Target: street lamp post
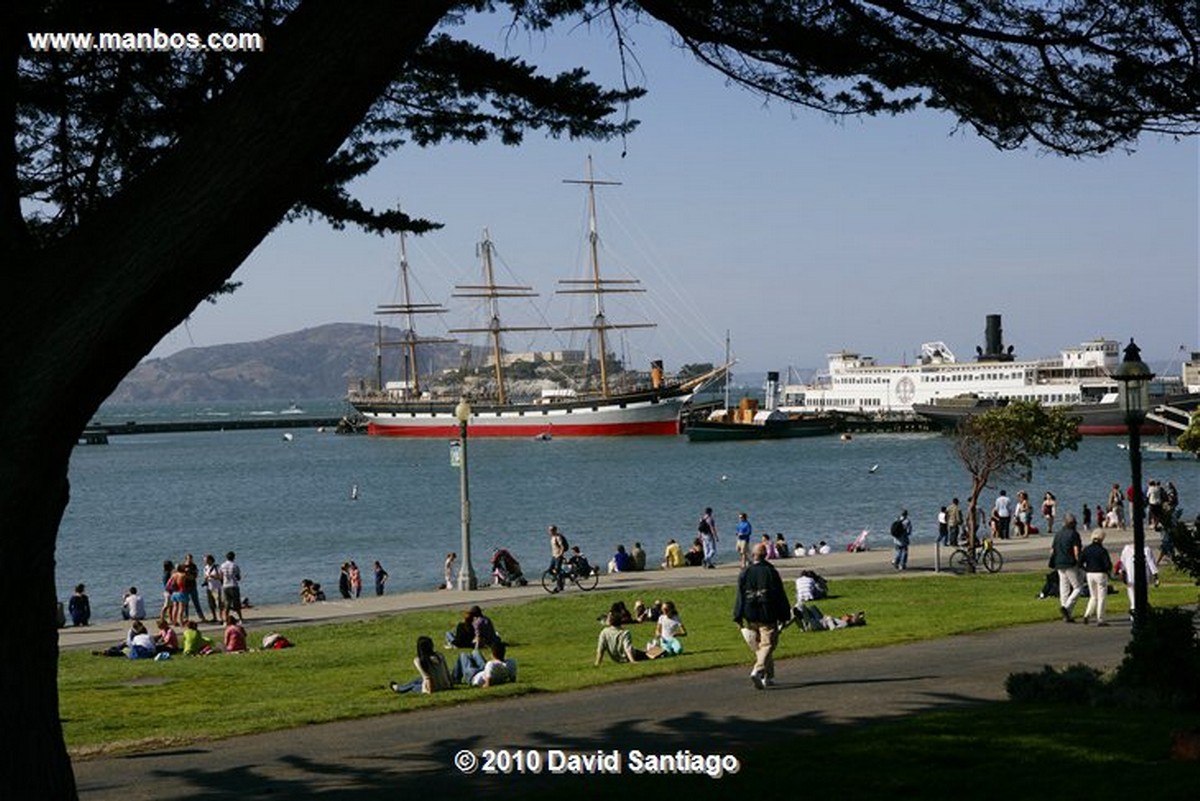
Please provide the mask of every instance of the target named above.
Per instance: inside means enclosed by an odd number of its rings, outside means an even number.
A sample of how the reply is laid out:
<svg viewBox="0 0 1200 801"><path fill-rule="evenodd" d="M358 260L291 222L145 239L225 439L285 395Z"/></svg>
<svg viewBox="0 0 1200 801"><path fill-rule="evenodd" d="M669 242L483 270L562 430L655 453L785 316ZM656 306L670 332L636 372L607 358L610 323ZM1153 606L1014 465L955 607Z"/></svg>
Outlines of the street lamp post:
<svg viewBox="0 0 1200 801"><path fill-rule="evenodd" d="M1136 630L1145 624L1148 606L1147 567L1145 553L1145 536L1143 520L1144 504L1142 485L1141 427L1145 419L1149 402L1149 382L1155 376L1140 358L1140 350L1131 338L1129 345L1125 348L1122 362L1114 378L1120 383L1120 398L1129 434L1129 449L1133 494L1133 566L1126 566L1126 570L1132 569L1134 592L1133 626Z"/></svg>
<svg viewBox="0 0 1200 801"><path fill-rule="evenodd" d="M454 415L458 421L461 447L460 476L461 522L461 560L460 569L457 579L457 589L461 591L476 589L476 577L473 570L470 547L470 509L468 467L468 423L471 413L471 407L464 398L455 406Z"/></svg>

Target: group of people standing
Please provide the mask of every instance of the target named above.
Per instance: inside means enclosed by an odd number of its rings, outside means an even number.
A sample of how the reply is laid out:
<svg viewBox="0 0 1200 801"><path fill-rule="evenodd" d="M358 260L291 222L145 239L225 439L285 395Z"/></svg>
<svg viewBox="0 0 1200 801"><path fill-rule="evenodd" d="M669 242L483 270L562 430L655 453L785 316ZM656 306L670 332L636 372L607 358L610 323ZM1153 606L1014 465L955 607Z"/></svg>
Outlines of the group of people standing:
<svg viewBox="0 0 1200 801"><path fill-rule="evenodd" d="M213 554L206 555L202 566L197 564L190 552L178 564L166 559L163 564L163 602L159 617L176 626L182 625L192 618L193 608L197 619L206 620L199 592L204 587L211 623L217 623L232 615L241 621L245 605L241 585L242 575L234 551L228 551L223 562L218 564ZM124 616L135 619L138 604L136 588L132 588L125 598Z"/></svg>

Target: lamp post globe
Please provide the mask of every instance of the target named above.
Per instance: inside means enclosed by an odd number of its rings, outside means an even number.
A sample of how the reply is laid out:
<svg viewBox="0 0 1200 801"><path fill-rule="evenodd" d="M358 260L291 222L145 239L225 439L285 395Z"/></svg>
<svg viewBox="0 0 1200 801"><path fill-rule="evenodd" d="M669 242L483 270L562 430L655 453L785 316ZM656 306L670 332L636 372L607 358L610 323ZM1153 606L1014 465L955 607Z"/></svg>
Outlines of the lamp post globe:
<svg viewBox="0 0 1200 801"><path fill-rule="evenodd" d="M1148 605L1147 566L1145 553L1144 508L1145 501L1142 488L1141 428L1145 420L1149 403L1149 384L1154 375L1150 368L1140 359L1140 350L1132 339L1124 350L1123 360L1114 377L1120 384L1120 398L1129 435L1129 451L1131 468L1133 540L1134 555L1132 568L1134 596L1133 607L1133 625L1136 630L1145 624Z"/></svg>
<svg viewBox="0 0 1200 801"><path fill-rule="evenodd" d="M461 560L459 573L457 579L457 589L461 591L476 589L476 577L473 569L470 546L470 512L468 454L468 424L472 410L465 397L455 406L454 415L458 422L461 447L460 476L461 526Z"/></svg>

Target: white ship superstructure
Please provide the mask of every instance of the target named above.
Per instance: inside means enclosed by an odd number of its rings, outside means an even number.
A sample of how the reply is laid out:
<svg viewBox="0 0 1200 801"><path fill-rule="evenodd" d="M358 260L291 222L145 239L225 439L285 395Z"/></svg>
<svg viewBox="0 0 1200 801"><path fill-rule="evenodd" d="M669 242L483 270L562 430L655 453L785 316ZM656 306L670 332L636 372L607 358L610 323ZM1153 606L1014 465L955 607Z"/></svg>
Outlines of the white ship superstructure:
<svg viewBox="0 0 1200 801"><path fill-rule="evenodd" d="M925 343L917 363L902 365L879 365L873 357L845 351L828 355L828 371L809 383L789 383L783 388L782 411L789 412L911 413L914 406L967 396L983 399L1035 400L1047 406L1109 402L1115 399L1118 384L1110 377L1121 361L1119 342L1098 338L1062 351L1059 358L1017 360L1011 347L1003 349L999 315L987 316L987 349L978 348L975 361L960 362L943 342Z"/></svg>

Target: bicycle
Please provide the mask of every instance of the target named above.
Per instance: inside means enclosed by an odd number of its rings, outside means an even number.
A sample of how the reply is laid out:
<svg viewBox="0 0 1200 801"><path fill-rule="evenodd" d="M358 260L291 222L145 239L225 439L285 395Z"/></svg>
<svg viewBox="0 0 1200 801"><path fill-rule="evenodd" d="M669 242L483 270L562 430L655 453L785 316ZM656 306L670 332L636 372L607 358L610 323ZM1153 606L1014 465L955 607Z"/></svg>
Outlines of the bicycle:
<svg viewBox="0 0 1200 801"><path fill-rule="evenodd" d="M583 591L591 591L598 585L599 573L598 569L592 566L588 566L585 571L577 570L575 566L568 563L563 564L562 582L564 587L570 582ZM549 593L557 593L559 577L556 570L550 568L543 573L541 581L543 588Z"/></svg>
<svg viewBox="0 0 1200 801"><path fill-rule="evenodd" d="M990 573L997 573L1003 568L1003 557L1000 551L995 547L991 538L984 538L976 549L976 553L972 553L969 549L960 547L951 553L949 560L949 569L955 573L974 572L976 567L981 564Z"/></svg>

